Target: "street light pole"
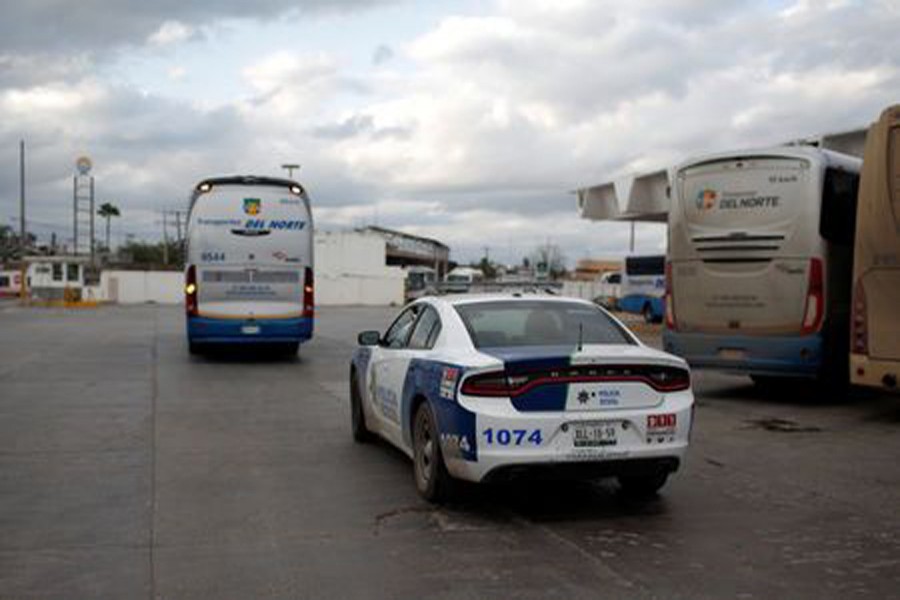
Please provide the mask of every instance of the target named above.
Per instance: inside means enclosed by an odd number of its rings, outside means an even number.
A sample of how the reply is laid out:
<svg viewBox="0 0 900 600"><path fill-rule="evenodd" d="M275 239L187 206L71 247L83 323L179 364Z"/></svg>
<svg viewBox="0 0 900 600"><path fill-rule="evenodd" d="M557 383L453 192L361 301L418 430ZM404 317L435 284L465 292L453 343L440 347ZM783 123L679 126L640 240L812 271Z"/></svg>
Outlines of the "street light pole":
<svg viewBox="0 0 900 600"><path fill-rule="evenodd" d="M281 166L283 169L287 170L289 179L293 179L293 170L299 170L300 166L299 164L294 164L288 163Z"/></svg>

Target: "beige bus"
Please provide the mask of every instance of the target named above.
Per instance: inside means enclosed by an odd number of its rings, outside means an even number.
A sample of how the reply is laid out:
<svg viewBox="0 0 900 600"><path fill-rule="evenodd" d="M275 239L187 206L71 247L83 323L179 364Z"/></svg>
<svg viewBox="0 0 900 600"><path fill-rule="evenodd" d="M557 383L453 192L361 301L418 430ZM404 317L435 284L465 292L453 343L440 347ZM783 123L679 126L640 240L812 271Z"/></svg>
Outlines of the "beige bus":
<svg viewBox="0 0 900 600"><path fill-rule="evenodd" d="M900 373L900 104L887 108L868 131L858 198L854 261L851 333L850 378L853 383L897 392Z"/></svg>

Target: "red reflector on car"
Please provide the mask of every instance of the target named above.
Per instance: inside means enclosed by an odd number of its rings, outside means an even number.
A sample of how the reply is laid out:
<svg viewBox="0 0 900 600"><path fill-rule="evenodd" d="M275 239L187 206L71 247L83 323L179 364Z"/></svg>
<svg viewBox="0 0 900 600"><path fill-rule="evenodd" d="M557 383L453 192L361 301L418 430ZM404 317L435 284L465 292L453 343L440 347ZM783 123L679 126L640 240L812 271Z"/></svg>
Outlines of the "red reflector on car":
<svg viewBox="0 0 900 600"><path fill-rule="evenodd" d="M677 415L674 413L670 413L666 414L652 414L647 416L647 430L670 429L674 429L677 425Z"/></svg>

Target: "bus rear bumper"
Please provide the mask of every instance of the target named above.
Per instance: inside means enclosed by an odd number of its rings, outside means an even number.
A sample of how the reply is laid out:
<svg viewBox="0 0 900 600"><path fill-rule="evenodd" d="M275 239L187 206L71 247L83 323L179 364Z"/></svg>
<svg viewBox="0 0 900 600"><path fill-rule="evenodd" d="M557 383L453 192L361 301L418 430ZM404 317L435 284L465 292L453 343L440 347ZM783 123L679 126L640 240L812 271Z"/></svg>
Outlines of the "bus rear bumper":
<svg viewBox="0 0 900 600"><path fill-rule="evenodd" d="M311 339L313 331L313 319L308 317L279 319L221 319L205 317L187 317L187 334L190 342L205 344L283 343L304 342Z"/></svg>
<svg viewBox="0 0 900 600"><path fill-rule="evenodd" d="M666 329L663 334L663 347L665 351L682 357L694 368L707 368L745 374L815 377L821 367L824 339L818 334L803 336L760 336L722 335L674 332Z"/></svg>
<svg viewBox="0 0 900 600"><path fill-rule="evenodd" d="M900 377L900 361L879 359L851 353L850 358L850 377L851 383L879 389L895 393L900 393L900 386L897 381Z"/></svg>

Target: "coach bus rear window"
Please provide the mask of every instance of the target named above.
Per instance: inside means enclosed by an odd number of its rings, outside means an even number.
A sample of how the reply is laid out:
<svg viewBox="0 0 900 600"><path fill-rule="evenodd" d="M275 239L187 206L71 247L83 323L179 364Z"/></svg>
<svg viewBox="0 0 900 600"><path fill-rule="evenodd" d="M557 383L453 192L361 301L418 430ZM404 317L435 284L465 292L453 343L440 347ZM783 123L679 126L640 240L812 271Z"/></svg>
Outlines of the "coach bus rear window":
<svg viewBox="0 0 900 600"><path fill-rule="evenodd" d="M618 325L599 309L581 303L534 301L502 301L469 303L457 305L456 310L461 317L475 346L479 348L487 347L561 345L577 345L580 339L583 344L634 344L632 340Z"/></svg>

